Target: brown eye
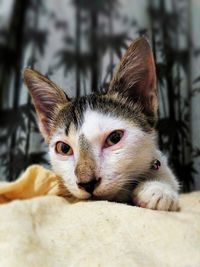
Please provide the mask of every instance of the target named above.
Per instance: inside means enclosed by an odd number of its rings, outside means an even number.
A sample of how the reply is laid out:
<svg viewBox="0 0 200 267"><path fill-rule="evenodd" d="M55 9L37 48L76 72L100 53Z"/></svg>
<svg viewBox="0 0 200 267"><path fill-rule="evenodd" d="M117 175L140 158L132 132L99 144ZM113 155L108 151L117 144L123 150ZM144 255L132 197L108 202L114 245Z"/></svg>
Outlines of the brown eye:
<svg viewBox="0 0 200 267"><path fill-rule="evenodd" d="M107 147L112 146L116 144L120 141L123 136L123 133L125 133L121 130L115 130L117 131L113 131L107 138L105 142L104 148L105 147Z"/></svg>
<svg viewBox="0 0 200 267"><path fill-rule="evenodd" d="M55 148L57 153L63 155L68 155L68 156L73 154L73 151L71 147L67 144L63 142L60 141L56 143L56 147Z"/></svg>

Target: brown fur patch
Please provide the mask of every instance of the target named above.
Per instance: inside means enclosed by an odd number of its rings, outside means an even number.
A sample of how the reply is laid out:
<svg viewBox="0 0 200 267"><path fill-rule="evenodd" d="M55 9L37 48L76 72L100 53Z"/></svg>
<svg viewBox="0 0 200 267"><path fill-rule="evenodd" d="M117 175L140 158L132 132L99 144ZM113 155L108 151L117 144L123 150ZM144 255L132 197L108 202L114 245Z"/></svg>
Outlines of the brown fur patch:
<svg viewBox="0 0 200 267"><path fill-rule="evenodd" d="M75 170L75 173L78 179L78 182L82 182L84 183L88 182L94 178L95 176L95 172L96 166L93 154L92 153L90 146L87 140L84 135L80 135L79 139L80 149L79 156Z"/></svg>

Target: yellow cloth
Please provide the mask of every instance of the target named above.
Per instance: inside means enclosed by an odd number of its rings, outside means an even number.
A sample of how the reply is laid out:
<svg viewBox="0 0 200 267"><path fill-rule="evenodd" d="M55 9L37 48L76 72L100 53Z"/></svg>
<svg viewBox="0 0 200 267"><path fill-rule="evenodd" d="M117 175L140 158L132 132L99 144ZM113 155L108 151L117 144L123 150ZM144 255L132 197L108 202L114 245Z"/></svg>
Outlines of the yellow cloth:
<svg viewBox="0 0 200 267"><path fill-rule="evenodd" d="M48 195L52 195L63 196L67 198L70 203L76 200L69 192L63 184L63 182L61 178L57 176L52 172L38 165L32 165L25 171L19 179L13 182L0 182L0 203L6 203L18 199L27 199L39 196Z"/></svg>

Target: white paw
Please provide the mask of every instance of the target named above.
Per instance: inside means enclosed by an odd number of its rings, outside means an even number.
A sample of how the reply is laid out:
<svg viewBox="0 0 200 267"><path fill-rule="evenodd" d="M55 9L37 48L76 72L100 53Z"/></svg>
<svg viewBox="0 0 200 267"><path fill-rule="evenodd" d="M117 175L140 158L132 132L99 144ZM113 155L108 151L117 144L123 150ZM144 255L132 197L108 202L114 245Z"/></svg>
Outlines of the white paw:
<svg viewBox="0 0 200 267"><path fill-rule="evenodd" d="M175 211L179 210L178 194L172 189L171 189L170 185L155 181L150 181L152 182L146 182L142 183L139 185L137 187L133 192L133 201L136 205L141 207L146 208L157 210L170 211Z"/></svg>

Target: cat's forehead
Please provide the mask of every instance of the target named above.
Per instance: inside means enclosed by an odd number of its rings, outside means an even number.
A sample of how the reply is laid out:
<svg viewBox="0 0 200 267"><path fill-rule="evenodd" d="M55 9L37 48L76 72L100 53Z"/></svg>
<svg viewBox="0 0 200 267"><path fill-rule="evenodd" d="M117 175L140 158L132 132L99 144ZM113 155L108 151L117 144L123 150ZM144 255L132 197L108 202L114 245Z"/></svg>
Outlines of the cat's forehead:
<svg viewBox="0 0 200 267"><path fill-rule="evenodd" d="M92 143L100 143L112 132L116 130L122 130L130 133L132 137L133 142L134 141L138 140L141 136L145 135L144 134L143 130L137 126L137 125L126 120L124 120L120 117L116 117L111 115L112 114L105 114L89 109L88 108L84 114L84 116L83 123L79 130L78 135L81 135L85 137L85 139Z"/></svg>
<svg viewBox="0 0 200 267"><path fill-rule="evenodd" d="M123 120L122 118L113 116L110 114L105 114L98 111L95 111L88 108L85 112L83 118L83 122L79 130L80 132L81 133L89 139L90 136L94 136L97 135L102 132L110 132L117 129L123 129L129 127L127 126L131 127L131 124L127 121Z"/></svg>
<svg viewBox="0 0 200 267"><path fill-rule="evenodd" d="M70 127L74 126L77 131L82 130L85 132L94 132L101 128L101 130L106 130L106 128L112 129L120 128L122 123L136 125L144 131L147 132L151 132L152 128L148 121L148 119L145 115L141 113L140 108L138 108L137 103L135 106L132 102L126 101L122 98L112 98L107 96L101 95L89 95L89 96L74 100L60 111L56 123L56 128L61 128L65 127L65 131L67 136Z"/></svg>
<svg viewBox="0 0 200 267"><path fill-rule="evenodd" d="M73 122L69 125L67 132L64 125L57 130L54 136L55 140L60 139L63 141L69 142L72 145L79 144L80 147L82 143L86 144L88 142L91 144L97 144L102 142L112 131L119 130L123 130L129 132L132 136L132 140L134 141L144 135L144 131L139 127L135 124L119 117L112 116L111 114L106 114L95 110L91 110L89 107L82 113L82 123L77 127Z"/></svg>

